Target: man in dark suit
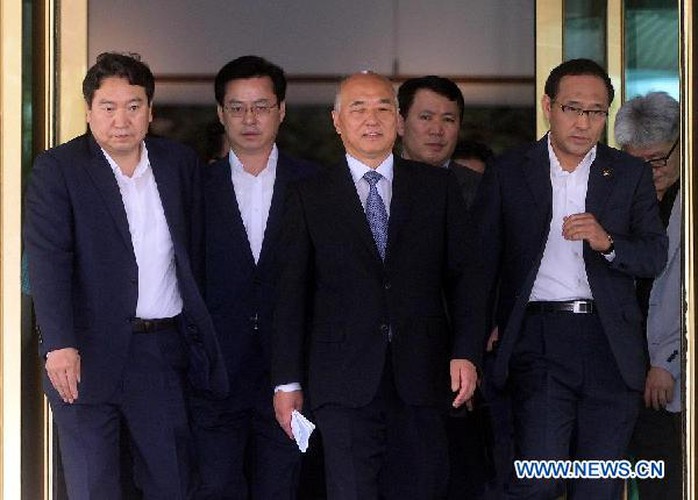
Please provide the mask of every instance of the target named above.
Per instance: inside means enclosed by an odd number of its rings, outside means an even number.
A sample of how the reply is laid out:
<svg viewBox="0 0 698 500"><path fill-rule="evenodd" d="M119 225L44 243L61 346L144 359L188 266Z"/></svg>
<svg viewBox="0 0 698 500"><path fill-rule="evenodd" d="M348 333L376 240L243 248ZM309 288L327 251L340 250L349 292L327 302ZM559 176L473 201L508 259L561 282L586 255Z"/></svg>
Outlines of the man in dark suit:
<svg viewBox="0 0 698 500"><path fill-rule="evenodd" d="M465 207L451 172L395 157L391 153L397 132L397 104L391 81L372 72L352 75L340 84L332 117L346 150L346 160L317 176L293 186L288 196L283 230L283 255L285 260L280 279L272 342L272 382L278 386L273 400L279 425L291 436L292 411L302 409L304 391L308 396L323 438L329 499L414 498L437 498L444 495L448 471L447 453L442 416L449 400L449 388L456 394L451 404L457 408L470 398L475 387L482 339L463 336L465 324L471 320L469 310L462 308L468 288L462 266L467 252Z"/></svg>
<svg viewBox="0 0 698 500"><path fill-rule="evenodd" d="M399 117L398 132L402 142L401 156L406 159L422 162L438 167L449 168L454 172L467 206L472 204L481 175L451 159L457 144L465 107L463 96L459 88L452 80L433 75L410 79L402 83L398 90Z"/></svg>
<svg viewBox="0 0 698 500"><path fill-rule="evenodd" d="M581 59L564 62L549 74L541 106L551 126L547 135L537 143L504 155L485 171L472 219L479 224L486 283L483 289L493 293L499 284L496 317L501 339L493 378L501 386L508 377L513 405L517 459L622 459L637 416L644 377L643 337L634 286L635 276L653 276L660 272L666 260L667 240L658 214L650 169L637 159L598 143L605 126L608 108L613 98L613 88L605 70L591 60ZM619 499L622 482L610 479L571 480L567 486L567 499ZM512 498L554 499L564 493L565 483L560 479L515 480L508 494Z"/></svg>
<svg viewBox="0 0 698 500"><path fill-rule="evenodd" d="M453 172L460 187L465 202L468 207L472 204L482 175L451 159L457 145L465 108L463 95L453 80L433 75L407 79L400 86L397 93L399 108L398 134L401 139L401 158L422 162L438 168L447 168ZM449 413L446 423L450 463L449 498L479 498L489 478L491 469L487 459L486 433L482 430L487 424L483 411L465 408Z"/></svg>
<svg viewBox="0 0 698 500"><path fill-rule="evenodd" d="M197 445L202 486L198 497L209 499L295 499L298 483L301 454L297 446L287 438L276 422L272 406L273 387L269 379L269 340L278 263L278 249L283 205L288 184L316 172L315 165L293 159L279 151L275 144L276 135L285 115L286 79L281 68L258 56L244 56L227 63L215 78L215 94L219 119L231 148L228 155L207 168L204 189L206 220L206 277L205 296L224 356L231 388L228 398L221 400L194 399L192 416Z"/></svg>
<svg viewBox="0 0 698 500"><path fill-rule="evenodd" d="M213 328L195 279L203 273L197 249L201 244L200 164L194 151L164 139L145 138L152 117L153 75L137 56L109 53L101 54L82 82L90 132L38 156L27 191L25 237L36 314L40 333L40 355L45 358L45 389L56 422L69 496L74 499L121 499L119 484L119 421L124 420L133 444L135 480L147 499L185 499L191 492L190 474L192 449L185 400L186 375L198 390L220 395L227 391L227 382Z"/></svg>

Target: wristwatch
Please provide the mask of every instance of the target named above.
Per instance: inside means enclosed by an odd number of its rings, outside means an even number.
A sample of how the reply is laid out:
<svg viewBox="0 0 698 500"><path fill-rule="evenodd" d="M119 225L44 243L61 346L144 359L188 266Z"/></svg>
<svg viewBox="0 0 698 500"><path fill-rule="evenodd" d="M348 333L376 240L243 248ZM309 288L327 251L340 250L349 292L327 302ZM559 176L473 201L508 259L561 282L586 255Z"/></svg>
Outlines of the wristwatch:
<svg viewBox="0 0 698 500"><path fill-rule="evenodd" d="M614 241L611 235L607 233L607 237L610 244L608 249L604 251L599 252L605 256L610 256L614 251Z"/></svg>

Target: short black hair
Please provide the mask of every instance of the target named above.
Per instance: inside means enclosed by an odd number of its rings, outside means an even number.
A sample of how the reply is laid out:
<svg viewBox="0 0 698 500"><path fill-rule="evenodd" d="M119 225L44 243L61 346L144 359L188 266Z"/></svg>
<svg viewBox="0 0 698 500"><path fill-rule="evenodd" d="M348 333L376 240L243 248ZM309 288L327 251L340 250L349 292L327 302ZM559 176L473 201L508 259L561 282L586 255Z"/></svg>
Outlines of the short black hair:
<svg viewBox="0 0 698 500"><path fill-rule="evenodd" d="M577 76L586 75L595 76L601 79L604 83L606 87L608 96L608 105L612 103L614 96L614 88L606 70L593 60L582 58L565 61L554 68L549 75L546 81L544 89L545 94L553 101L557 95L561 79L566 76Z"/></svg>
<svg viewBox="0 0 698 500"><path fill-rule="evenodd" d="M398 101L401 117L406 118L413 104L415 96L418 90L423 89L429 90L438 94L457 104L459 111L459 121L462 121L464 113L464 98L458 86L451 80L446 78L433 75L428 75L423 77L409 79L402 83L398 90Z"/></svg>
<svg viewBox="0 0 698 500"><path fill-rule="evenodd" d="M215 98L219 105L223 107L227 83L233 80L253 78L256 77L269 77L272 81L274 93L280 103L285 100L287 82L284 72L282 68L261 57L253 55L247 55L235 59L224 65L219 71L215 79L214 86Z"/></svg>
<svg viewBox="0 0 698 500"><path fill-rule="evenodd" d="M152 102L155 84L154 77L148 65L141 61L141 55L133 53L104 52L97 56L95 64L89 69L83 81L82 87L83 95L88 107L91 107L95 92L99 89L104 79L112 77L124 78L132 85L144 87L149 106Z"/></svg>

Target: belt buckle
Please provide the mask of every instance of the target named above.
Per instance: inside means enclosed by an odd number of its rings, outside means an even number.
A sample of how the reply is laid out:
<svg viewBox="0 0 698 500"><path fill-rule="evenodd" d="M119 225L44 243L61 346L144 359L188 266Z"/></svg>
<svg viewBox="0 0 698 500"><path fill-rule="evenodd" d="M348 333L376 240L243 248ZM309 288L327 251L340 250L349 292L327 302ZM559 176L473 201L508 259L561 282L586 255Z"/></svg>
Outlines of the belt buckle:
<svg viewBox="0 0 698 500"><path fill-rule="evenodd" d="M585 302L581 301L573 301L572 306L573 304L572 312L576 314L582 313L586 313L587 312L586 308L587 304Z"/></svg>

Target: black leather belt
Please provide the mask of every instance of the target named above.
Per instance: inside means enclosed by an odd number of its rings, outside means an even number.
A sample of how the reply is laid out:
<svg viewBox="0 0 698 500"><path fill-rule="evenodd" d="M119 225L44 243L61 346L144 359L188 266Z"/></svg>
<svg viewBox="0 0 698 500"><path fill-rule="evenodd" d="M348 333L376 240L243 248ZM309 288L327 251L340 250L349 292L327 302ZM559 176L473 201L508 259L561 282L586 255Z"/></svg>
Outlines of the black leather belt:
<svg viewBox="0 0 698 500"><path fill-rule="evenodd" d="M592 314L596 312L596 307L594 301L590 300L574 300L570 301L539 301L529 302L527 306L527 312L563 312L581 314Z"/></svg>
<svg viewBox="0 0 698 500"><path fill-rule="evenodd" d="M168 329L172 329L175 328L179 319L179 315L171 318L153 319L149 319L133 318L132 323L132 331L135 333L151 333Z"/></svg>

